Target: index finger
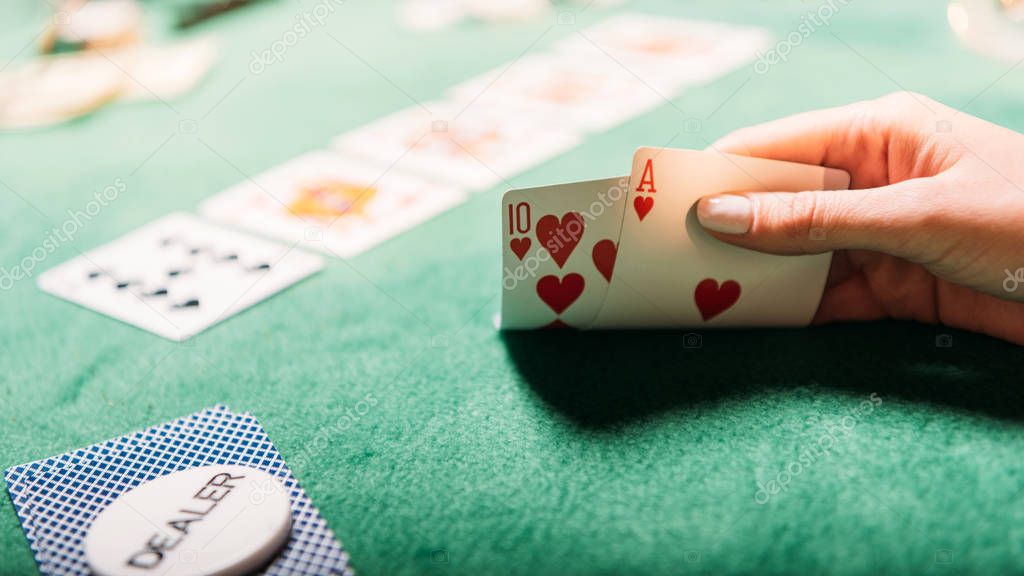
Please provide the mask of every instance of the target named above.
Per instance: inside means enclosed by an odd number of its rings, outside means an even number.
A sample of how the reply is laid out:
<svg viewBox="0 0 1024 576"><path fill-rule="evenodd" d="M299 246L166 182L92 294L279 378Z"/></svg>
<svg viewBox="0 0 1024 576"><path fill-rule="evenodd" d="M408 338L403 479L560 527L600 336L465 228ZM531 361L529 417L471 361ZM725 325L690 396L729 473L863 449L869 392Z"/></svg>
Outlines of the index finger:
<svg viewBox="0 0 1024 576"><path fill-rule="evenodd" d="M717 151L771 159L840 168L851 174L851 188L879 187L888 184L888 145L893 126L885 114L876 113L867 102L853 104L801 113L734 131L712 144L709 148Z"/></svg>

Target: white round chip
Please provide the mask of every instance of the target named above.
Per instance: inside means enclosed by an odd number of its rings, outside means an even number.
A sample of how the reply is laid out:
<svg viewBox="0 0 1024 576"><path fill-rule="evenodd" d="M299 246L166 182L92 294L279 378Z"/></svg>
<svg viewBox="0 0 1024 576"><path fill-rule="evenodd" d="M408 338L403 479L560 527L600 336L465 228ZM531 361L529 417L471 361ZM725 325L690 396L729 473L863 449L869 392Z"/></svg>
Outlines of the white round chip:
<svg viewBox="0 0 1024 576"><path fill-rule="evenodd" d="M173 99L191 90L209 71L217 57L217 46L211 37L199 37L163 45L140 45L106 53L107 57L120 68L126 71L129 78L120 97L126 100Z"/></svg>
<svg viewBox="0 0 1024 576"><path fill-rule="evenodd" d="M58 15L57 36L63 41L71 43L84 43L98 45L112 45L120 39L136 36L141 27L142 11L135 0L91 0L73 9Z"/></svg>
<svg viewBox="0 0 1024 576"><path fill-rule="evenodd" d="M947 5L947 18L950 26L961 42L979 53L1013 62L1019 61L1024 54L1024 33L1020 24L1024 19L1024 10L1019 2L992 2L984 0L954 0Z"/></svg>
<svg viewBox="0 0 1024 576"><path fill-rule="evenodd" d="M163 576L234 575L247 574L268 562L287 542L291 528L290 498L284 486L268 473L251 467L232 465L214 465L186 469L153 479L121 495L102 511L89 527L85 541L86 557L93 572L99 576L120 576L159 574Z"/></svg>
<svg viewBox="0 0 1024 576"><path fill-rule="evenodd" d="M447 28L457 23L465 18L466 14L460 0L406 0L399 5L398 12L398 20L406 28L419 31L433 31Z"/></svg>
<svg viewBox="0 0 1024 576"><path fill-rule="evenodd" d="M494 22L507 21L525 21L541 17L551 9L548 0L507 0L499 3L493 0L462 0L462 4L469 14L481 20Z"/></svg>
<svg viewBox="0 0 1024 576"><path fill-rule="evenodd" d="M39 58L10 71L0 73L0 128L22 128L40 126L56 123L93 111L117 97L124 84L125 76L112 62L99 55L80 53Z"/></svg>

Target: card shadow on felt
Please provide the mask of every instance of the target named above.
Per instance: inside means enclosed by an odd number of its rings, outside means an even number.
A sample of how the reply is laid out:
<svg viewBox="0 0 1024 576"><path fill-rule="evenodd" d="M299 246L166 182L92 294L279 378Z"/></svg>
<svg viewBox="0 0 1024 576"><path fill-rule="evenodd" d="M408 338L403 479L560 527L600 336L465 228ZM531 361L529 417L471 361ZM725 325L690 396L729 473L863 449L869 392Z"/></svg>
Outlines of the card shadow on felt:
<svg viewBox="0 0 1024 576"><path fill-rule="evenodd" d="M833 389L866 396L875 393L885 397L942 405L1024 424L1024 392L1019 385L1024 371L1024 348L982 335L908 322L886 321L882 322L781 330L633 331L592 331L550 330L501 332L501 337L519 374L542 401L581 427L597 429L614 427L664 412L754 394L803 388Z"/></svg>

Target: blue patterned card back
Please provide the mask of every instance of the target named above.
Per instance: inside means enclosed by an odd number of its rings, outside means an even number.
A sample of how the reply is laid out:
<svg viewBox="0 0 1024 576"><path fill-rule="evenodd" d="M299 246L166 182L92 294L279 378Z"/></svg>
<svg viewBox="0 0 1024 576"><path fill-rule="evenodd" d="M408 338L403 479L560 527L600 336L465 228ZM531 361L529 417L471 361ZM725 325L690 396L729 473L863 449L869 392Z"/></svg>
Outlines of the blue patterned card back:
<svg viewBox="0 0 1024 576"><path fill-rule="evenodd" d="M293 517L291 538L285 549L262 573L269 575L350 575L349 556L290 471L256 418L249 413L233 414L224 405L215 407L138 432L53 457L9 468L4 474L11 498L42 575L90 575L83 544L89 525L103 509L121 494L151 479L191 467L216 464L236 464L254 467L272 474L289 490Z"/></svg>

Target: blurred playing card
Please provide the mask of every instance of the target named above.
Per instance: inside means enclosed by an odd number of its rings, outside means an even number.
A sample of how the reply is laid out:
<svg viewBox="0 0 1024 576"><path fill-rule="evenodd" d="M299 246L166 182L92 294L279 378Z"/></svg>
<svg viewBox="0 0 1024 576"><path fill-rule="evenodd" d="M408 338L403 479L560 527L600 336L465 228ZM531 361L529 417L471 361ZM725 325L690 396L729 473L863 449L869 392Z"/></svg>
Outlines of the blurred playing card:
<svg viewBox="0 0 1024 576"><path fill-rule="evenodd" d="M758 50L767 48L771 39L770 33L761 28L634 13L627 13L613 17L564 40L557 45L558 50L570 53L585 54L616 62L645 83L657 89L667 83L674 86L699 84L725 74L746 62L753 61Z"/></svg>
<svg viewBox="0 0 1024 576"><path fill-rule="evenodd" d="M576 146L582 140L578 132L565 127L548 125L520 107L511 105L498 107L475 102L430 102L400 111L335 138L331 145L343 153L371 160L382 166L388 166L401 161L405 171L431 177L471 190L486 189L530 167Z"/></svg>
<svg viewBox="0 0 1024 576"><path fill-rule="evenodd" d="M265 299L316 272L322 267L322 259L287 246L283 246L215 227L195 217L181 213L173 213L45 272L38 280L39 287L49 293L172 340L183 340Z"/></svg>
<svg viewBox="0 0 1024 576"><path fill-rule="evenodd" d="M341 257L354 256L460 203L465 198L465 194L448 184L439 184L424 178L401 174L398 167L376 167L329 152L318 151L303 155L254 177L205 201L200 211L210 218L313 248Z"/></svg>
<svg viewBox="0 0 1024 576"><path fill-rule="evenodd" d="M475 100L498 106L503 102L514 102L535 116L587 130L601 131L610 128L661 104L674 93L672 88L660 82L662 90L653 89L621 66L607 58L583 53L563 53L526 56L455 86L452 90L453 95L465 101Z"/></svg>

